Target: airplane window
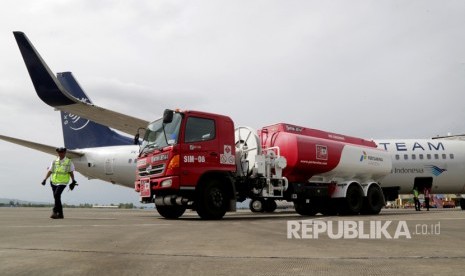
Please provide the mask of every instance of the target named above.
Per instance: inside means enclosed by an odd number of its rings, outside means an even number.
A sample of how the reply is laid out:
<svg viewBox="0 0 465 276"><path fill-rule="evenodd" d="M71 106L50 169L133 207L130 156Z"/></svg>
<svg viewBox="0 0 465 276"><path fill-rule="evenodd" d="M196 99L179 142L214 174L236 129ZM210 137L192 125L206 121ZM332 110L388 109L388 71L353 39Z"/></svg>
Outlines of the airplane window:
<svg viewBox="0 0 465 276"><path fill-rule="evenodd" d="M414 154L412 154L412 160L415 160L416 159L416 155Z"/></svg>
<svg viewBox="0 0 465 276"><path fill-rule="evenodd" d="M427 154L427 159L431 159L431 154Z"/></svg>
<svg viewBox="0 0 465 276"><path fill-rule="evenodd" d="M399 161L400 157L397 153L395 157L397 161L398 159Z"/></svg>
<svg viewBox="0 0 465 276"><path fill-rule="evenodd" d="M450 159L454 159L454 154L450 154Z"/></svg>
<svg viewBox="0 0 465 276"><path fill-rule="evenodd" d="M442 159L446 159L446 154L442 154Z"/></svg>
<svg viewBox="0 0 465 276"><path fill-rule="evenodd" d="M423 154L419 154L419 159L422 160L423 160L423 156L424 158Z"/></svg>
<svg viewBox="0 0 465 276"><path fill-rule="evenodd" d="M404 160L408 160L408 155L406 154L404 154Z"/></svg>
<svg viewBox="0 0 465 276"><path fill-rule="evenodd" d="M437 159L439 159L439 155L438 154L434 154L434 158Z"/></svg>

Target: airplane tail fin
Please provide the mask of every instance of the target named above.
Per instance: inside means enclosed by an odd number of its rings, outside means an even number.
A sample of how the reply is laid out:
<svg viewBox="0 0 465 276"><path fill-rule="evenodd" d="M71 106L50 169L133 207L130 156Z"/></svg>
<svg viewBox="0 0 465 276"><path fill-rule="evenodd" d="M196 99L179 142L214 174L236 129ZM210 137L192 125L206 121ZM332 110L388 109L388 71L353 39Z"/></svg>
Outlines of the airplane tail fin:
<svg viewBox="0 0 465 276"><path fill-rule="evenodd" d="M145 128L149 123L149 121L144 120L96 106L79 100L73 94L69 91L64 86L53 73L24 33L15 30L14 35L25 64L37 94L43 102L59 110L80 116L129 134L133 135L138 132L141 128Z"/></svg>
<svg viewBox="0 0 465 276"><path fill-rule="evenodd" d="M64 140L65 147L71 149L108 146L125 145L129 145L133 144L133 139L119 134L112 130L108 127L66 112L61 111L61 117ZM91 104L90 100L73 76L71 72L63 72L57 74L57 78L60 84L74 97L80 101Z"/></svg>

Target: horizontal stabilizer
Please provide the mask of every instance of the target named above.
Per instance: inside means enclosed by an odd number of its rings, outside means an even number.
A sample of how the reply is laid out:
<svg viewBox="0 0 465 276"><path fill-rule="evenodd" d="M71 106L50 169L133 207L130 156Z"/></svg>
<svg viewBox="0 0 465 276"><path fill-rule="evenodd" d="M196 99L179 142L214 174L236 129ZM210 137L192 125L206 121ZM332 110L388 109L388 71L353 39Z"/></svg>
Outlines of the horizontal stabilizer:
<svg viewBox="0 0 465 276"><path fill-rule="evenodd" d="M121 131L128 134L132 135L136 134L139 128L145 128L149 122L144 120L102 108L79 100L73 97L60 83L23 32L14 32L14 35L35 89L40 99L49 105L61 111L67 112L90 120L95 122Z"/></svg>
<svg viewBox="0 0 465 276"><path fill-rule="evenodd" d="M465 141L465 134L460 134L462 135L454 135L442 136L434 137L431 139L446 140L456 140Z"/></svg>
<svg viewBox="0 0 465 276"><path fill-rule="evenodd" d="M19 139L6 136L2 135L0 135L0 139L16 144L33 149L46 153L53 155L56 155L56 147L37 143L29 141ZM68 158L78 158L84 155L84 154L71 150L67 150L67 154L66 154Z"/></svg>

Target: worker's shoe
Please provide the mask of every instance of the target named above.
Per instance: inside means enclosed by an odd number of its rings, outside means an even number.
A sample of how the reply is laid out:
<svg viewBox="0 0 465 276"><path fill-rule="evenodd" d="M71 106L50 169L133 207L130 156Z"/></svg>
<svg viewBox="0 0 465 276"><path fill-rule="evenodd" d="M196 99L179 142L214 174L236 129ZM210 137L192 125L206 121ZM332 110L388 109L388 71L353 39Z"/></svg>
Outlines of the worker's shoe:
<svg viewBox="0 0 465 276"><path fill-rule="evenodd" d="M62 213L58 213L56 218L59 219L64 219L64 215Z"/></svg>
<svg viewBox="0 0 465 276"><path fill-rule="evenodd" d="M50 217L50 218L55 219L59 218L58 215L58 213L53 212L51 216Z"/></svg>

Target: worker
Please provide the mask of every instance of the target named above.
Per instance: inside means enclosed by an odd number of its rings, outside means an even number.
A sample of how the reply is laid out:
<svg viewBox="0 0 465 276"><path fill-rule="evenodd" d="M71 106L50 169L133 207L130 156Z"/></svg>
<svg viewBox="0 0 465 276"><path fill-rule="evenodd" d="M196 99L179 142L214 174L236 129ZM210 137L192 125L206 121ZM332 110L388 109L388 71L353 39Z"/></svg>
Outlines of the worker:
<svg viewBox="0 0 465 276"><path fill-rule="evenodd" d="M45 186L47 178L51 176L51 186L55 202L54 205L51 217L49 218L56 219L64 219L63 210L61 199L61 195L64 190L71 179L70 190L73 190L77 183L74 177L74 172L75 168L73 163L70 159L66 157L66 148L61 147L56 149L57 155L58 153L58 158L52 162L48 169L45 179L40 183Z"/></svg>
<svg viewBox="0 0 465 276"><path fill-rule="evenodd" d="M427 207L427 211L429 211L430 205L429 206L430 198L430 188L426 187L424 189L425 205L426 209Z"/></svg>
<svg viewBox="0 0 465 276"><path fill-rule="evenodd" d="M413 196L414 200L415 208L416 211L420 211L421 210L420 207L421 207L420 202L418 197L419 195L418 188L415 186L414 185L413 192Z"/></svg>

